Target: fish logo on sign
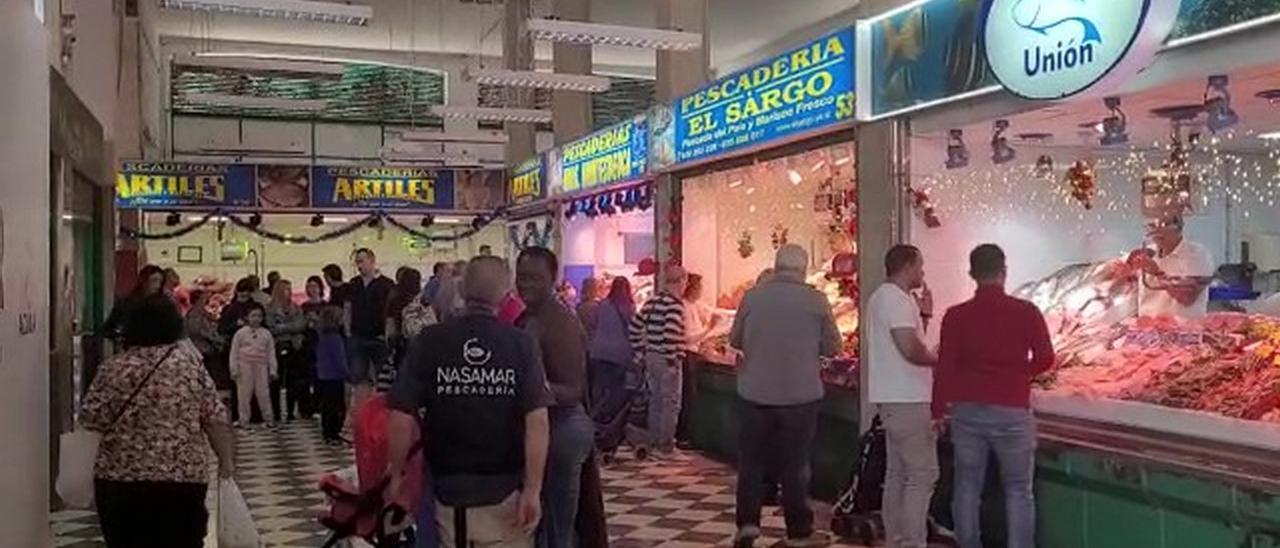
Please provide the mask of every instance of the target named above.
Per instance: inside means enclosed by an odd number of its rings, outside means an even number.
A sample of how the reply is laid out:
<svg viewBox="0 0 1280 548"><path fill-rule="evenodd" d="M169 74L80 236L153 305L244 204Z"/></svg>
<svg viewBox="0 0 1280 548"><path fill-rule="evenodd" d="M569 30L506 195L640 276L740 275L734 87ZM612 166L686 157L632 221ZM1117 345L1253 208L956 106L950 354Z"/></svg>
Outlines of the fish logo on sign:
<svg viewBox="0 0 1280 548"><path fill-rule="evenodd" d="M491 360L492 352L482 346L477 338L470 338L464 344L462 350L463 358L466 363L472 366L481 366L486 364Z"/></svg>
<svg viewBox="0 0 1280 548"><path fill-rule="evenodd" d="M1028 77L1052 73L1095 62L1095 47L1103 43L1099 27L1089 18L1078 14L1079 8L1086 5L1086 0L1019 0L1012 7L1011 16L1015 25L1050 40L1050 44L1042 44L1043 40L1037 40L1034 46L1023 48L1023 70Z"/></svg>
<svg viewBox="0 0 1280 548"><path fill-rule="evenodd" d="M1111 91L1132 78L1152 62L1175 22L1181 0L984 0L982 16L982 44L992 75L1010 92L1020 97L1035 100L1058 100L1086 92L1098 94Z"/></svg>

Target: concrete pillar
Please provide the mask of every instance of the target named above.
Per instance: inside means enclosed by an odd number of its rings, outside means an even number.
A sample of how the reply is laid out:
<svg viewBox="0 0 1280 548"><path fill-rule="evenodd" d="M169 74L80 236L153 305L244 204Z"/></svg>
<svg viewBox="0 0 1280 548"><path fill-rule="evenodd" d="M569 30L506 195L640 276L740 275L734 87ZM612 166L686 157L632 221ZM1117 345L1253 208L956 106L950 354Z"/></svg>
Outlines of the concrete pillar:
<svg viewBox="0 0 1280 548"><path fill-rule="evenodd" d="M532 42L524 31L524 25L530 15L530 0L506 0L503 42L504 68L525 71L534 69L534 51ZM509 166L513 166L535 155L535 128L533 124L507 122L506 127L509 139L506 149L506 161ZM505 92L506 106L512 108L532 108L534 104L533 90L526 88L507 87Z"/></svg>
<svg viewBox="0 0 1280 548"><path fill-rule="evenodd" d="M449 106L472 107L478 105L479 86L474 82L464 77L463 71L467 64L466 56L459 55L456 63L450 63L446 75L446 86L447 92L446 101ZM444 131L450 133L472 134L477 131L478 125L476 120L468 118L446 118L444 120Z"/></svg>
<svg viewBox="0 0 1280 548"><path fill-rule="evenodd" d="M886 280L882 258L892 245L908 240L909 215L903 193L910 176L909 123L903 119L891 119L858 126L856 146L857 153L859 279L862 290L859 310L867 311L873 290ZM861 405L860 421L862 430L869 428L874 412L867 400L867 367L859 370L860 399ZM865 362L868 350L867 337L861 337L859 351Z"/></svg>
<svg viewBox="0 0 1280 548"><path fill-rule="evenodd" d="M591 92L563 91L556 90L552 94L553 126L556 144L559 145L578 138L590 132L593 127ZM569 74L592 74L592 47L557 43L553 47L553 64L555 72ZM552 0L552 12L558 18L569 21L590 21L590 0Z"/></svg>
<svg viewBox="0 0 1280 548"><path fill-rule="evenodd" d="M687 52L661 51L657 52L656 69L657 78L656 87L656 101L662 104L670 104L678 97L687 94L708 81L710 73L710 40L707 20L708 0L655 0L656 23L658 28L702 33L702 48Z"/></svg>

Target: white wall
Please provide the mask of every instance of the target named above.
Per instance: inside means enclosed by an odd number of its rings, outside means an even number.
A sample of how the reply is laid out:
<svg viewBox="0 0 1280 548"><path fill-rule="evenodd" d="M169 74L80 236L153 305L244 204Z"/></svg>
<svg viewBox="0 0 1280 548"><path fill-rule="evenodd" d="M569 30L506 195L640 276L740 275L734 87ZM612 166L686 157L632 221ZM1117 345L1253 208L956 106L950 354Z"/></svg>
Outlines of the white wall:
<svg viewBox="0 0 1280 548"><path fill-rule="evenodd" d="M0 454L0 545L18 547L49 546L47 515L49 479L49 403L47 302L48 248L49 83L46 30L36 19L30 1L0 1L0 74L5 75L0 87L0 127L19 128L0 136L0 165L5 166L7 177L0 185L0 214L3 218L2 253L0 260L0 278L3 282L3 305L0 309L0 431L5 435ZM19 326L22 316L35 319L35 332L21 334Z"/></svg>
<svg viewBox="0 0 1280 548"><path fill-rule="evenodd" d="M594 265L597 274L610 273L617 275L632 275L635 271L635 264L626 262L624 256L624 240L626 234L654 234L654 219L652 209L645 211L636 211L608 216L600 216L593 219L580 215L562 223L562 262L565 266L586 265Z"/></svg>

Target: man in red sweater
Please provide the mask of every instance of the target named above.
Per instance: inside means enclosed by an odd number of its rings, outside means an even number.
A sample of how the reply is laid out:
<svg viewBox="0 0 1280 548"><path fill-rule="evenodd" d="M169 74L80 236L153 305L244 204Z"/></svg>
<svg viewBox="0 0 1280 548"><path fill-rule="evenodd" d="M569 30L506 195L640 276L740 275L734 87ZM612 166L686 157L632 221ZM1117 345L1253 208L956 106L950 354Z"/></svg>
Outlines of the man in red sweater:
<svg viewBox="0 0 1280 548"><path fill-rule="evenodd" d="M955 483L952 505L957 537L961 548L981 548L979 510L989 452L995 451L1004 487L1009 548L1035 548L1035 508L1033 488L1035 461L1035 422L1030 407L1030 381L1054 363L1054 353L1044 317L1032 303L1008 296L1004 290L1007 272L1004 252L993 244L983 244L970 253L970 274L977 284L975 297L948 310L942 322L939 360L934 373L932 412L938 420L949 414L954 452Z"/></svg>

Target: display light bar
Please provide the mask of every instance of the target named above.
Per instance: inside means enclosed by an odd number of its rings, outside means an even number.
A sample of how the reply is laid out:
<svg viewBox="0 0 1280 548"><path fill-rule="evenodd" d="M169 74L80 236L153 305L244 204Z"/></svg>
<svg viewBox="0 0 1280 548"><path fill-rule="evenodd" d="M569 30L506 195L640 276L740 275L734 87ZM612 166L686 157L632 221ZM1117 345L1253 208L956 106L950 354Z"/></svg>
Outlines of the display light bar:
<svg viewBox="0 0 1280 548"><path fill-rule="evenodd" d="M256 59L252 58L218 57L190 54L181 54L173 56L173 65L255 71L271 71L310 74L343 75L346 69L342 64L321 62L304 61Z"/></svg>
<svg viewBox="0 0 1280 548"><path fill-rule="evenodd" d="M1275 132L1264 133L1257 135L1257 138L1264 140L1275 141L1280 141L1280 130Z"/></svg>
<svg viewBox="0 0 1280 548"><path fill-rule="evenodd" d="M524 123L549 123L553 120L551 110L531 109L455 106L438 105L431 108L432 114L446 118L469 119L488 121Z"/></svg>
<svg viewBox="0 0 1280 548"><path fill-rule="evenodd" d="M187 101L196 104L248 108L258 108L305 111L315 111L322 110L327 107L329 101L321 99L295 99L239 95L215 93L188 93L181 96Z"/></svg>
<svg viewBox="0 0 1280 548"><path fill-rule="evenodd" d="M701 49L703 39L702 34L673 30L633 27L564 20L536 18L526 20L526 31L532 39L538 40L585 45L603 45L677 51L689 51Z"/></svg>
<svg viewBox="0 0 1280 548"><path fill-rule="evenodd" d="M371 6L365 5L304 0L162 0L162 7L173 9L180 9L270 18L290 19L315 22L364 26L373 18L373 10Z"/></svg>
<svg viewBox="0 0 1280 548"><path fill-rule="evenodd" d="M397 138L400 142L413 143L454 143L477 144L506 144L509 140L506 133L499 131L485 131L473 133L444 132L417 130L388 130L388 134Z"/></svg>
<svg viewBox="0 0 1280 548"><path fill-rule="evenodd" d="M469 78L478 84L514 87L597 93L608 91L612 85L610 79L602 76L507 70L503 69L469 69L465 72Z"/></svg>

